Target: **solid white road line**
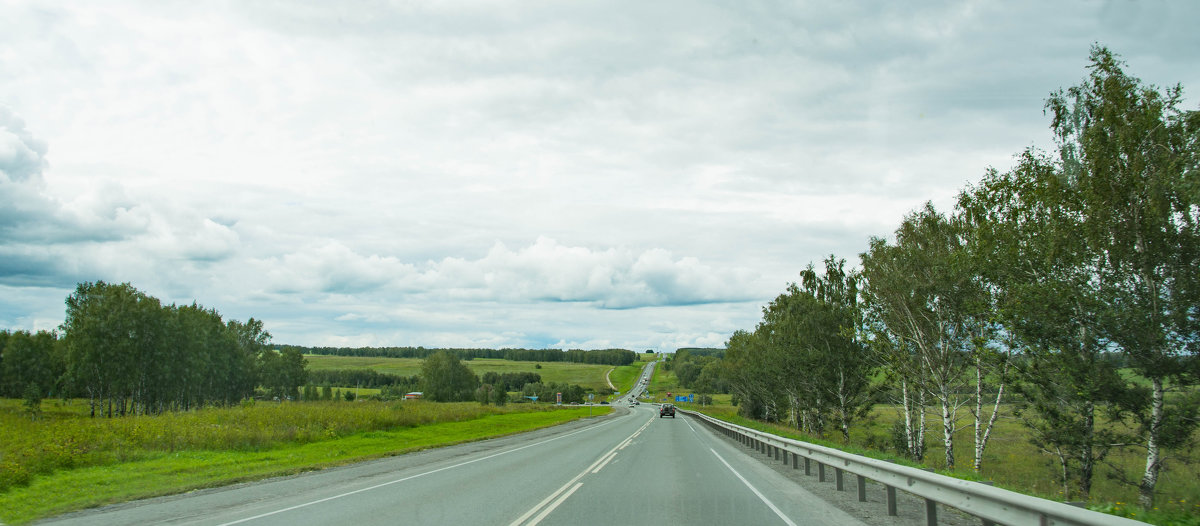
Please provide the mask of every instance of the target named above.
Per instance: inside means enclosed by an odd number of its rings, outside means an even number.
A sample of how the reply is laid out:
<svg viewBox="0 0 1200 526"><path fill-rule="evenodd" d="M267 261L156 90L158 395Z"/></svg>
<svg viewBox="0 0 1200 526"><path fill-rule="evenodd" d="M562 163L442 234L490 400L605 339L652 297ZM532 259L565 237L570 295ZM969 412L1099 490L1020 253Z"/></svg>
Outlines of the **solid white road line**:
<svg viewBox="0 0 1200 526"><path fill-rule="evenodd" d="M580 482L574 485L570 490L549 506L530 522L525 526L534 526L542 520L584 484Z"/></svg>
<svg viewBox="0 0 1200 526"><path fill-rule="evenodd" d="M302 508L348 496L372 490L447 470L482 461L551 442L587 431L597 429L615 421L609 420L604 422L570 433L535 443L515 448L453 465L390 481L364 488L316 500L234 521L223 523L217 526L231 526L293 510Z"/></svg>
<svg viewBox="0 0 1200 526"><path fill-rule="evenodd" d="M797 525L786 516L771 502L751 484L714 450L711 447L710 450L730 471L750 489L778 516L789 526L795 526Z"/></svg>

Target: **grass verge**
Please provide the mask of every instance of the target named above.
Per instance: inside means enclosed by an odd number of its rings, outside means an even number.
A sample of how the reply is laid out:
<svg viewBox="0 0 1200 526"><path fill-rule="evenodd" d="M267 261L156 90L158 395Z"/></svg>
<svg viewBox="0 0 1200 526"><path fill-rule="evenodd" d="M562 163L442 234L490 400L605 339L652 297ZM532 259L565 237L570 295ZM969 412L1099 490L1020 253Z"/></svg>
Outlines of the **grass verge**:
<svg viewBox="0 0 1200 526"><path fill-rule="evenodd" d="M512 434L556 425L588 416L589 408L555 409L526 405L522 408L464 416L463 407L452 407L450 413L456 421L428 422L388 429L363 431L336 438L300 442L294 439L246 449L209 449L193 448L166 450L141 449L102 456L107 462L75 467L62 467L33 477L24 484L11 486L0 494L0 522L18 524L67 512L109 504L313 470L360 461ZM239 408L200 411L212 413L236 412ZM291 411L303 410L303 404L292 404Z"/></svg>
<svg viewBox="0 0 1200 526"><path fill-rule="evenodd" d="M636 362L630 365L617 367L611 372L609 376L616 389L622 393L626 393L633 388L635 383L640 376L644 363L640 362Z"/></svg>

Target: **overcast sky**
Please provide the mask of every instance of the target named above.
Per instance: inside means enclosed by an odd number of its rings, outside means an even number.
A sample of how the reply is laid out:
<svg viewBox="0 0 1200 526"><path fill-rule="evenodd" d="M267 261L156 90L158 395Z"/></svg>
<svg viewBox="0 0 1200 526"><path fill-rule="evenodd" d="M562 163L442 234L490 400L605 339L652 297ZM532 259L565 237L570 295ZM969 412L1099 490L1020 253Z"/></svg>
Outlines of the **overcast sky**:
<svg viewBox="0 0 1200 526"><path fill-rule="evenodd" d="M80 281L128 282L167 303L200 303L235 319L262 318L276 342L304 345L674 349L681 346L722 346L734 330L754 328L763 307L809 264L831 253L856 265L869 237L889 235L906 213L928 200L948 210L956 193L991 167L1005 171L1022 148L1051 144L1043 102L1050 92L1082 81L1091 44L1099 42L1122 56L1131 74L1157 86L1184 84L1187 109L1196 109L1200 77L1200 1L973 2L668 2L664 1L422 2L0 2L0 329L53 329L64 320L64 300Z"/></svg>

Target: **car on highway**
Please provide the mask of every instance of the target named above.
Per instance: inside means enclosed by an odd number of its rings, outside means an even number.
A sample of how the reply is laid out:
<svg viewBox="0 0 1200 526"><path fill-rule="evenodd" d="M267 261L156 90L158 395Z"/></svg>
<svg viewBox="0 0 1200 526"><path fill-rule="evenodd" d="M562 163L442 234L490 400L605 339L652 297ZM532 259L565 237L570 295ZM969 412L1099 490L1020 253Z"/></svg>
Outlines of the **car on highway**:
<svg viewBox="0 0 1200 526"><path fill-rule="evenodd" d="M660 408L660 418L668 416L675 418L675 407L671 404L663 404Z"/></svg>

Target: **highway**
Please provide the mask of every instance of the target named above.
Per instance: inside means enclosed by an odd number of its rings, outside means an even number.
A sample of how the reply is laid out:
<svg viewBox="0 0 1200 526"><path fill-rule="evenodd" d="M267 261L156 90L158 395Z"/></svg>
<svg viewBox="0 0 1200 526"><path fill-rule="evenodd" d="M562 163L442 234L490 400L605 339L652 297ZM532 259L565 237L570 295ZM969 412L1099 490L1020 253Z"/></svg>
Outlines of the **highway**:
<svg viewBox="0 0 1200 526"><path fill-rule="evenodd" d="M52 524L127 524L266 525L485 524L509 525L646 524L862 524L858 520L817 498L752 456L751 452L681 414L678 418L658 418L658 406L644 403L633 408L622 402L611 415L514 436L427 451L300 475L119 505L63 516Z"/></svg>

